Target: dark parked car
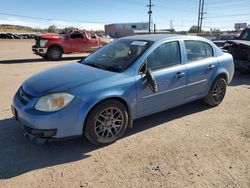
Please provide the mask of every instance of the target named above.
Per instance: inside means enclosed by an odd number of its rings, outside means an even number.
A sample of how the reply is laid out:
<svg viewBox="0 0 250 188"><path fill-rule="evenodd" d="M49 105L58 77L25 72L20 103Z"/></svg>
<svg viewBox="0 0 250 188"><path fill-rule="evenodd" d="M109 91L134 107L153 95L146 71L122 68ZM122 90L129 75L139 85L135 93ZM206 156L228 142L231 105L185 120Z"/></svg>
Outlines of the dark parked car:
<svg viewBox="0 0 250 188"><path fill-rule="evenodd" d="M226 41L231 40L235 40L239 37L238 36L237 34L223 34L216 37L216 38L212 40L214 44L215 44L219 47L222 48L224 45Z"/></svg>
<svg viewBox="0 0 250 188"><path fill-rule="evenodd" d="M14 37L14 36L4 33L0 33L0 39L13 39Z"/></svg>
<svg viewBox="0 0 250 188"><path fill-rule="evenodd" d="M235 65L235 69L241 72L242 73L250 73L250 28L245 28L240 35L237 40L231 40L227 41L223 47L223 49L233 55Z"/></svg>

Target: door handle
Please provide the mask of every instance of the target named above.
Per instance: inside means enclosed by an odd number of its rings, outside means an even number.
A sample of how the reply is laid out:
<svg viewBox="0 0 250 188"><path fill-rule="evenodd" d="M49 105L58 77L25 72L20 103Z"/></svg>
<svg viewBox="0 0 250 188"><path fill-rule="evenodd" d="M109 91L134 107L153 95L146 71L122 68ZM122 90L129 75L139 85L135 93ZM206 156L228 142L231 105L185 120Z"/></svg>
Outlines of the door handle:
<svg viewBox="0 0 250 188"><path fill-rule="evenodd" d="M177 72L176 74L176 78L180 78L184 76L186 74L183 72Z"/></svg>
<svg viewBox="0 0 250 188"><path fill-rule="evenodd" d="M215 66L215 65L212 64L208 66L209 71L210 70L216 67Z"/></svg>

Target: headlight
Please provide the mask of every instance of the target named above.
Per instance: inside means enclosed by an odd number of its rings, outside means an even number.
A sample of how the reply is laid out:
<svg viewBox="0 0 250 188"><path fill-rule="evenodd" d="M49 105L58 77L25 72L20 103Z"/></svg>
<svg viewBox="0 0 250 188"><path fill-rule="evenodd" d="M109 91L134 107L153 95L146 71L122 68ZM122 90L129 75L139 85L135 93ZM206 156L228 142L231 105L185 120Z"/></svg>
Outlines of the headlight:
<svg viewBox="0 0 250 188"><path fill-rule="evenodd" d="M40 47L45 47L45 46L48 41L48 40L41 39L40 42Z"/></svg>
<svg viewBox="0 0 250 188"><path fill-rule="evenodd" d="M74 96L70 94L66 93L54 93L52 94L51 94L41 97L38 101L35 106L35 109L41 111L50 112L57 111L63 108L69 104L74 98Z"/></svg>

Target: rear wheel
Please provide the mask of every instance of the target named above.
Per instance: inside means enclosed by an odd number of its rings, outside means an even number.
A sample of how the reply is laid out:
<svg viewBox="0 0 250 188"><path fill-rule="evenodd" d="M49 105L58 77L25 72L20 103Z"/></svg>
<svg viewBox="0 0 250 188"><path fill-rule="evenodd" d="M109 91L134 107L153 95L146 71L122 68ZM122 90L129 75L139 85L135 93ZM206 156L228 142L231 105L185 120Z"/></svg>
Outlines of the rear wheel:
<svg viewBox="0 0 250 188"><path fill-rule="evenodd" d="M114 142L118 139L121 138L125 131L128 125L129 120L128 113L126 108L123 104L118 101L114 100L107 100L103 102L102 102L94 107L91 111L87 118L84 129L84 133L88 140L93 143L97 145L104 145L109 144Z"/></svg>
<svg viewBox="0 0 250 188"><path fill-rule="evenodd" d="M62 53L63 53L61 49L61 48L54 46L55 47L50 47L48 50L47 55L49 60L53 60L56 61L61 59L62 57Z"/></svg>
<svg viewBox="0 0 250 188"><path fill-rule="evenodd" d="M211 107L217 106L222 102L226 93L226 89L227 85L226 80L222 77L218 77L213 83L209 91L207 96L206 96L204 100L208 105L213 106Z"/></svg>

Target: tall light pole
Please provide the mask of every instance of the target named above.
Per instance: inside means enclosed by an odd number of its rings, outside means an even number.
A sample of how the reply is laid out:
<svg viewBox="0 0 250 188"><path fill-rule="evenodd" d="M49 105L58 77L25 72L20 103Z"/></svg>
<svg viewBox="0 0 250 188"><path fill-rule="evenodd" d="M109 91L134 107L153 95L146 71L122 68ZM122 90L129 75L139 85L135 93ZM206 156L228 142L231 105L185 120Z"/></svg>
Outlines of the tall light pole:
<svg viewBox="0 0 250 188"><path fill-rule="evenodd" d="M152 6L154 6L151 1L152 0L149 0L149 5L146 6L149 7L148 13L149 15L148 28L149 26L148 31L150 35L151 29L151 20L152 8L151 10Z"/></svg>

